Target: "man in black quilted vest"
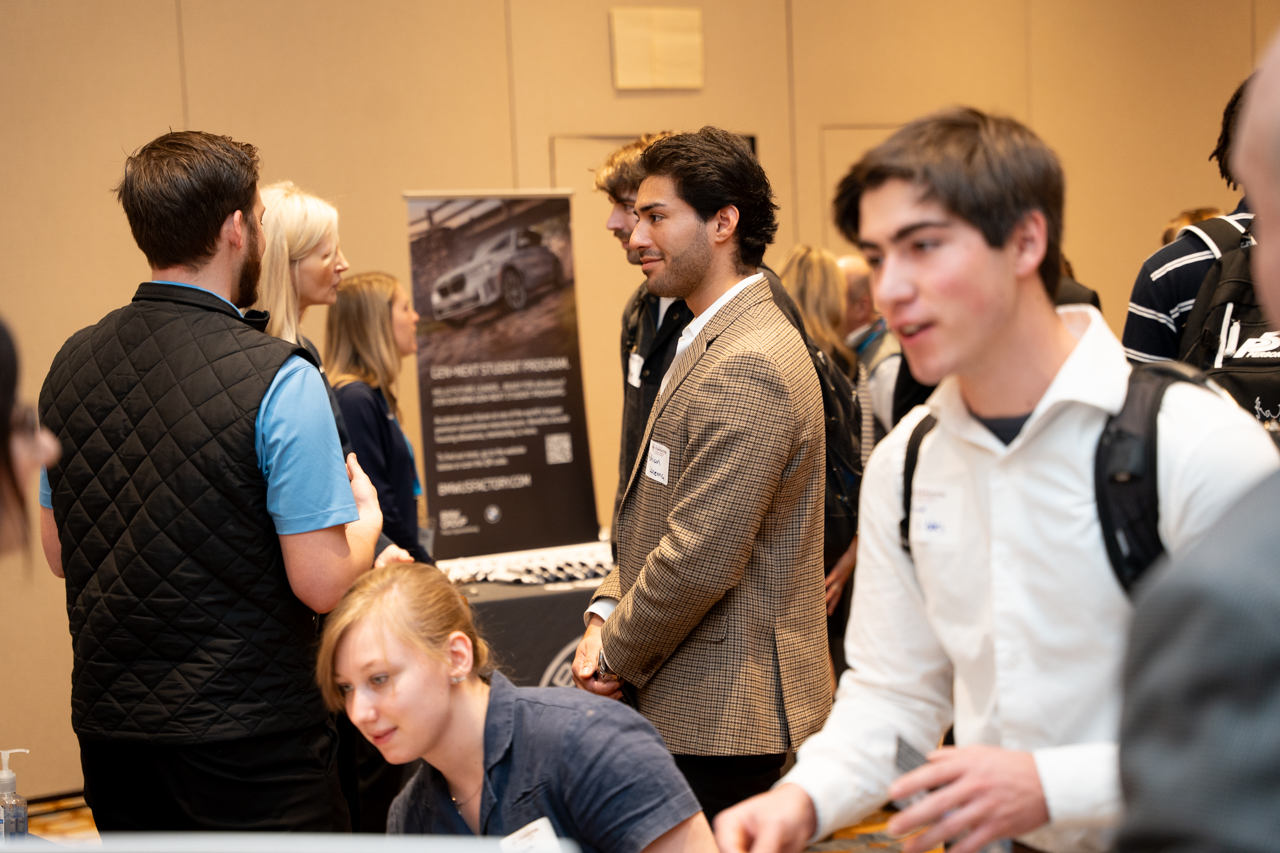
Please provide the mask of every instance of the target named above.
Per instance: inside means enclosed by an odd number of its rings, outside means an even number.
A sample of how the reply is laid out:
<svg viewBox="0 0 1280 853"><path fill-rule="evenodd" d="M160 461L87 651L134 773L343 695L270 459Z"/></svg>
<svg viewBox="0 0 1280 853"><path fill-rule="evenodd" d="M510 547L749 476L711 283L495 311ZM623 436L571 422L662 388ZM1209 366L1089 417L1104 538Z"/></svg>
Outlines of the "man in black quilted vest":
<svg viewBox="0 0 1280 853"><path fill-rule="evenodd" d="M140 285L131 303L72 336L57 355L40 394L40 418L60 439L64 456L42 477L42 542L52 570L65 580L73 648L72 721L81 746L85 796L100 830L346 830L350 824L335 768L336 739L313 678L314 613L331 610L352 581L371 565L382 520L373 488L351 455L345 464L320 374L305 349L264 334L266 314L238 310L254 302L262 244L257 152L253 146L201 132L164 134L129 157L117 192L136 240L152 268L152 280Z"/></svg>

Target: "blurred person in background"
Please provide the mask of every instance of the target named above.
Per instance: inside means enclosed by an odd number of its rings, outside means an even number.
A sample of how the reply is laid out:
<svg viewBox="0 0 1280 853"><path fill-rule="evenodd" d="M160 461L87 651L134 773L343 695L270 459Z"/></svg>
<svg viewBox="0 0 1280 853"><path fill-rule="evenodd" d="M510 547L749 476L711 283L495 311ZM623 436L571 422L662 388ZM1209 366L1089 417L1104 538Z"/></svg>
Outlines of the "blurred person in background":
<svg viewBox="0 0 1280 853"><path fill-rule="evenodd" d="M794 247L784 263L780 278L788 293L799 308L809 337L847 377L852 375L856 356L845 343L841 331L846 311L846 282L836 258L831 252L802 244Z"/></svg>
<svg viewBox="0 0 1280 853"><path fill-rule="evenodd" d="M1208 219L1222 215L1222 211L1216 207L1203 207L1184 210L1169 221L1162 232L1161 239L1161 245L1166 246L1178 238L1180 232L1184 227L1198 223Z"/></svg>
<svg viewBox="0 0 1280 853"><path fill-rule="evenodd" d="M864 258L859 255L848 255L837 259L846 284L845 312L841 329L846 346L857 354L857 373L849 377L854 381L861 409L873 413L873 419L864 419L862 425L862 459L864 469L872 447L892 429L894 391L902 358L900 345L874 306L870 285L870 270Z"/></svg>
<svg viewBox="0 0 1280 853"><path fill-rule="evenodd" d="M784 263L780 277L781 283L798 308L811 341L823 351L839 371L848 376L856 373L857 357L844 342L840 329L845 317L845 280L835 256L828 251L801 244L794 247ZM850 582L856 563L856 536L846 554L827 570L825 575L828 647L835 677L847 668L843 647L853 588ZM871 416L869 407L861 410L864 425ZM864 449L863 463L869 450L869 446Z"/></svg>
<svg viewBox="0 0 1280 853"><path fill-rule="evenodd" d="M353 586L325 624L315 674L331 710L342 709L391 764L424 761L392 806L387 831L394 834L525 836L521 849L545 849L533 839L555 843L555 837L571 838L586 853L716 853L710 828L695 797L654 727L632 708L572 689L516 687L494 668L490 648L476 630L468 603L440 571L425 565L393 565L371 572Z"/></svg>
<svg viewBox="0 0 1280 853"><path fill-rule="evenodd" d="M6 325L0 320L0 449L7 449L0 457L0 555L29 546L29 519L26 496L38 469L51 464L59 457L60 449L52 433L39 425L34 408L18 401L19 360L15 343Z"/></svg>
<svg viewBox="0 0 1280 853"><path fill-rule="evenodd" d="M1181 338L1202 283L1220 254L1218 248L1193 231L1185 229L1182 234L1144 260L1132 289L1122 339L1128 360L1134 364L1178 359L1180 351ZM1229 188L1248 190L1247 186L1241 187L1232 170L1232 148L1241 102L1253 78L1249 76L1238 86L1224 108L1218 140L1208 159L1218 162L1219 173ZM1253 214L1246 199L1243 195L1234 211L1223 218L1241 234L1242 240L1252 240L1248 236Z"/></svg>
<svg viewBox="0 0 1280 853"><path fill-rule="evenodd" d="M378 492L384 519L383 533L418 562L431 563L431 558L419 540L417 500L422 494L411 445L400 427L398 384L402 361L417 352L417 314L406 291L392 275L372 271L343 279L327 318L325 359L354 450Z"/></svg>

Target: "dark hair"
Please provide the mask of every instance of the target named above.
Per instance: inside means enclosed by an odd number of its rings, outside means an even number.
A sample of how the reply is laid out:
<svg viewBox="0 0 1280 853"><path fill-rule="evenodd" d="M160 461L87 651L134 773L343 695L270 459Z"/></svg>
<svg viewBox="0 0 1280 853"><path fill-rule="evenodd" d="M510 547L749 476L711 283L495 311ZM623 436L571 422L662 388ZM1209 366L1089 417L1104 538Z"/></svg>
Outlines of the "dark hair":
<svg viewBox="0 0 1280 853"><path fill-rule="evenodd" d="M18 358L15 344L6 325L0 320L0 514L14 507L24 522L18 527L24 537L27 531L26 508L17 479L11 454L11 441L18 375Z"/></svg>
<svg viewBox="0 0 1280 853"><path fill-rule="evenodd" d="M762 262L765 249L772 242L777 229L776 210L769 181L746 140L739 135L707 125L696 133L683 133L654 142L641 156L640 163L644 176L664 176L672 179L679 197L693 208L702 221L707 221L720 210L731 205L738 208L737 253L740 266L756 267Z"/></svg>
<svg viewBox="0 0 1280 853"><path fill-rule="evenodd" d="M988 115L971 108L951 108L912 122L865 155L840 183L834 203L834 222L849 241L858 242L861 195L893 179L902 179L923 188L926 198L938 201L949 211L981 231L988 246L1002 248L1018 223L1033 209L1042 212L1047 222L1047 246L1038 271L1051 300L1056 297L1061 269L1061 243L1063 222L1064 176L1056 155L1029 129L1012 118Z"/></svg>
<svg viewBox="0 0 1280 853"><path fill-rule="evenodd" d="M639 164L641 155L654 142L672 135L672 131L660 131L643 135L613 152L595 173L595 185L596 189L606 192L616 201L635 193L644 176Z"/></svg>
<svg viewBox="0 0 1280 853"><path fill-rule="evenodd" d="M201 266L214 252L223 222L238 209L251 218L258 176L259 163L255 147L228 137L193 131L170 132L143 146L126 160L124 176L116 190L136 242L153 268L180 266Z"/></svg>
<svg viewBox="0 0 1280 853"><path fill-rule="evenodd" d="M1230 188L1237 189L1237 183L1230 170L1231 148L1244 94L1254 75L1250 74L1237 88L1224 109L1220 134L1216 145L1208 159L1217 161L1220 174Z"/></svg>

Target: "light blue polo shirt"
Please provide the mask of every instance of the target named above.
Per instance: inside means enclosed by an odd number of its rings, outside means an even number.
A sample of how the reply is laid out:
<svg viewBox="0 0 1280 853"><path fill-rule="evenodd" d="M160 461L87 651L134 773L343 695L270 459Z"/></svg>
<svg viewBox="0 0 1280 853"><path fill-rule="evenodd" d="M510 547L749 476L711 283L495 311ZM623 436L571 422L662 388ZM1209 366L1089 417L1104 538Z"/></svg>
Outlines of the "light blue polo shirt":
<svg viewBox="0 0 1280 853"><path fill-rule="evenodd" d="M359 517L346 471L332 410L322 377L311 363L296 355L290 357L277 373L263 398L255 423L255 445L257 460L267 484L267 506L278 534L304 533L354 521ZM40 505L52 509L51 492L46 472L42 468L40 480ZM178 282L160 281L156 283L195 287Z"/></svg>

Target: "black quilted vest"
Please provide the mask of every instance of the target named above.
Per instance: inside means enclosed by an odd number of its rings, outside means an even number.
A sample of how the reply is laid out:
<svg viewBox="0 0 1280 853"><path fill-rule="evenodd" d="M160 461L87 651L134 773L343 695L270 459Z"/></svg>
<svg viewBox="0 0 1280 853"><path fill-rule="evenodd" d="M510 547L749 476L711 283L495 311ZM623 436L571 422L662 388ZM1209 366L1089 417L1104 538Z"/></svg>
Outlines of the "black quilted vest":
<svg viewBox="0 0 1280 853"><path fill-rule="evenodd" d="M304 728L326 718L314 676L315 615L290 591L277 534L267 509L266 485L255 454L255 421L261 401L277 372L292 354L311 359L304 349L262 333L263 322L242 319L226 302L203 290L144 282L130 304L70 338L55 358L39 399L41 421L59 437L64 455L47 471L61 547L74 656L72 695L72 724L79 737L180 744L216 741Z"/></svg>

